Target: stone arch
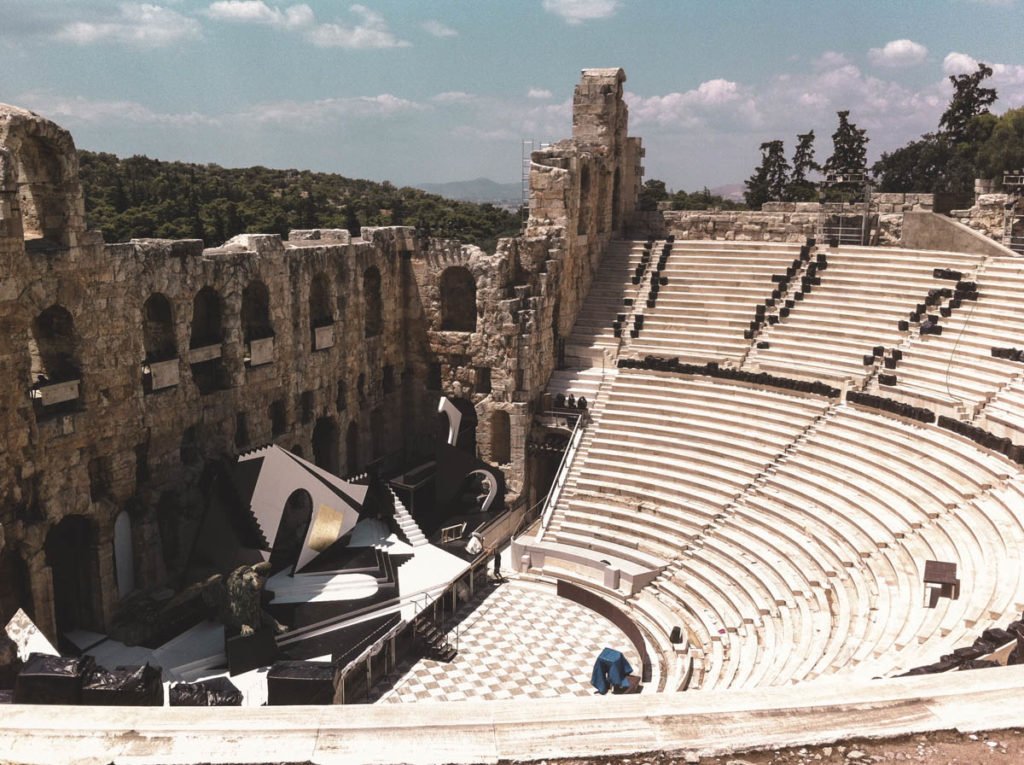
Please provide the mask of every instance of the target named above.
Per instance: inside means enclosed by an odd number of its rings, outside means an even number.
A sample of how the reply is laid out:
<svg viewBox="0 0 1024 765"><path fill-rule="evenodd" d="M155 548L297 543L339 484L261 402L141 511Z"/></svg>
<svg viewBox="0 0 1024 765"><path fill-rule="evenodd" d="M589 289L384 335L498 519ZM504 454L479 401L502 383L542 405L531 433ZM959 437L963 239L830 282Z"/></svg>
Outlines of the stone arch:
<svg viewBox="0 0 1024 765"><path fill-rule="evenodd" d="M377 336L381 333L383 324L383 308L381 288L381 273L374 265L363 271L363 291L365 312L364 317L364 323L365 337L369 338Z"/></svg>
<svg viewBox="0 0 1024 765"><path fill-rule="evenodd" d="M330 285L326 275L322 272L315 274L310 283L309 300L309 313L310 327L314 329L332 324L335 319L332 305Z"/></svg>
<svg viewBox="0 0 1024 765"><path fill-rule="evenodd" d="M313 504L311 495L305 489L297 489L291 493L287 499L274 537L270 558L272 569L278 571L296 562L301 551L312 516Z"/></svg>
<svg viewBox="0 0 1024 765"><path fill-rule="evenodd" d="M337 474L339 470L339 457L338 453L339 435L338 427L334 418L325 416L318 419L314 427L312 438L313 460L317 466L333 474Z"/></svg>
<svg viewBox="0 0 1024 765"><path fill-rule="evenodd" d="M19 608L31 617L35 616L28 568L23 559L12 548L0 552L0 623L5 625Z"/></svg>
<svg viewBox="0 0 1024 765"><path fill-rule="evenodd" d="M74 143L69 133L55 124L27 111L0 105L0 145L6 146L14 157L17 174L16 186L24 240L44 240L65 246L73 245L76 241L68 234L84 229L84 200L78 178L78 161Z"/></svg>
<svg viewBox="0 0 1024 765"><path fill-rule="evenodd" d="M477 316L476 283L469 270L461 266L453 266L443 270L440 281L441 317L441 330L472 332L476 330Z"/></svg>
<svg viewBox="0 0 1024 765"><path fill-rule="evenodd" d="M114 564L119 597L123 598L135 589L135 573L131 518L128 512L122 511L115 517L113 542L114 550Z"/></svg>
<svg viewBox="0 0 1024 765"><path fill-rule="evenodd" d="M219 293L210 286L205 286L196 295L193 301L193 307L189 350L216 347L213 354L191 363L193 379L200 393L205 395L228 387L222 360L220 347L223 341L223 327L222 320L223 304Z"/></svg>
<svg viewBox="0 0 1024 765"><path fill-rule="evenodd" d="M40 313L33 321L30 339L31 370L33 382L57 382L81 378L78 357L78 341L73 318L69 311L59 304L54 304Z"/></svg>
<svg viewBox="0 0 1024 765"><path fill-rule="evenodd" d="M198 348L221 343L223 339L222 315L223 309L221 297L215 289L209 286L204 286L196 295L193 301L193 308L190 341L190 349Z"/></svg>
<svg viewBox="0 0 1024 765"><path fill-rule="evenodd" d="M100 625L95 604L99 591L98 563L96 557L96 529L93 522L81 515L70 515L51 528L47 535L44 547L46 562L51 570L54 614L57 634L61 634L78 627L89 629L99 629Z"/></svg>
<svg viewBox="0 0 1024 765"><path fill-rule="evenodd" d="M577 224L577 235L584 235L588 233L589 221L589 211L591 191L591 176L589 164L583 162L580 167Z"/></svg>
<svg viewBox="0 0 1024 765"><path fill-rule="evenodd" d="M491 453L491 460L494 464L501 465L511 463L511 426L509 413L502 410L494 410L491 415L490 421Z"/></svg>
<svg viewBox="0 0 1024 765"><path fill-rule="evenodd" d="M172 359L177 356L177 345L174 326L172 305L166 296L161 293L152 293L143 305L142 316L143 341L146 362L156 362Z"/></svg>
<svg viewBox="0 0 1024 765"><path fill-rule="evenodd" d="M262 281L254 280L245 287L242 294L241 319L243 334L243 339L246 343L274 336L271 319L270 306L270 297L268 288Z"/></svg>
<svg viewBox="0 0 1024 765"><path fill-rule="evenodd" d="M351 420L346 432L346 475L353 475L357 473L360 465L359 458L359 433L358 426L355 420Z"/></svg>

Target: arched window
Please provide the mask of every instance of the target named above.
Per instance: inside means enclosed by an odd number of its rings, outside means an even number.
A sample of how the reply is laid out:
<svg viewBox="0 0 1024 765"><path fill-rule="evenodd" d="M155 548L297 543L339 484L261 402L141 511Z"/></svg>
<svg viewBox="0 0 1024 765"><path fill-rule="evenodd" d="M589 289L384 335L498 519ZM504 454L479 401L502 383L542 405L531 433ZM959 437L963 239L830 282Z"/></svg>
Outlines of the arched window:
<svg viewBox="0 0 1024 765"><path fill-rule="evenodd" d="M464 267L455 266L448 268L442 273L440 283L441 311L442 319L441 330L472 332L476 330L477 313L476 294L476 283L471 273Z"/></svg>
<svg viewBox="0 0 1024 765"><path fill-rule="evenodd" d="M491 414L491 459L494 464L501 465L511 463L511 439L510 416L506 411L496 410Z"/></svg>
<svg viewBox="0 0 1024 765"><path fill-rule="evenodd" d="M48 532L44 546L47 565L51 568L54 609L58 634L77 628L96 629L100 627L95 611L98 580L95 531L93 524L83 516L73 515L65 518Z"/></svg>
<svg viewBox="0 0 1024 765"><path fill-rule="evenodd" d="M177 356L177 350L172 307L170 302L162 293L153 293L146 301L143 307L143 337L146 362L156 362L172 359Z"/></svg>
<svg viewBox="0 0 1024 765"><path fill-rule="evenodd" d="M580 170L580 179L578 209L578 216L577 235L584 235L588 233L589 223L590 189L590 170L589 165L583 164Z"/></svg>
<svg viewBox="0 0 1024 765"><path fill-rule="evenodd" d="M204 347L221 343L223 338L222 321L222 308L220 296L212 287L207 286L201 289L197 294L193 302L193 311L191 328L190 349Z"/></svg>
<svg viewBox="0 0 1024 765"><path fill-rule="evenodd" d="M24 239L29 240L44 239L52 243L67 245L69 225L81 222L81 188L77 181L77 164L74 145L69 135L50 123L30 126L30 133L19 136L15 116L8 135L18 169L17 180L18 201L21 212Z"/></svg>
<svg viewBox="0 0 1024 765"><path fill-rule="evenodd" d="M77 339L72 316L64 307L54 304L38 315L33 322L30 343L31 369L34 382L57 382L80 378L80 370L77 357Z"/></svg>
<svg viewBox="0 0 1024 765"><path fill-rule="evenodd" d="M313 278L310 284L309 301L309 315L312 328L316 328L329 325L334 322L334 316L328 280L323 273L318 273Z"/></svg>
<svg viewBox="0 0 1024 765"><path fill-rule="evenodd" d="M359 458L359 435L357 423L354 420L349 423L346 434L346 461L347 475L352 475L357 473L360 465Z"/></svg>
<svg viewBox="0 0 1024 765"><path fill-rule="evenodd" d="M270 315L270 300L269 291L265 284L259 281L254 281L249 283L243 291L242 297L241 318L244 342L246 343L274 336Z"/></svg>
<svg viewBox="0 0 1024 765"><path fill-rule="evenodd" d="M328 280L323 273L318 273L313 278L310 284L309 299L309 318L312 348L316 350L322 350L334 346L334 333L332 329L335 319Z"/></svg>
<svg viewBox="0 0 1024 765"><path fill-rule="evenodd" d="M333 474L337 474L339 469L338 452L338 444L339 434L337 425L334 419L330 417L320 417L314 427L312 442L314 461L316 465Z"/></svg>
<svg viewBox="0 0 1024 765"><path fill-rule="evenodd" d="M53 305L42 312L33 320L29 340L30 369L31 375L30 385L34 411L37 418L45 418L81 410L81 394L79 382L81 373L77 355L77 337L72 316L66 309L59 305Z"/></svg>
<svg viewBox="0 0 1024 765"><path fill-rule="evenodd" d="M223 339L222 318L222 303L219 294L212 288L208 286L201 289L194 298L190 342L190 350L199 352L190 354L193 379L200 393L205 395L228 387L227 375L221 359L221 344Z"/></svg>
<svg viewBox="0 0 1024 765"><path fill-rule="evenodd" d="M363 293L365 304L365 313L364 317L365 337L369 338L377 336L382 332L383 319L382 315L383 311L381 289L381 276L379 270L375 267L370 267L363 273Z"/></svg>

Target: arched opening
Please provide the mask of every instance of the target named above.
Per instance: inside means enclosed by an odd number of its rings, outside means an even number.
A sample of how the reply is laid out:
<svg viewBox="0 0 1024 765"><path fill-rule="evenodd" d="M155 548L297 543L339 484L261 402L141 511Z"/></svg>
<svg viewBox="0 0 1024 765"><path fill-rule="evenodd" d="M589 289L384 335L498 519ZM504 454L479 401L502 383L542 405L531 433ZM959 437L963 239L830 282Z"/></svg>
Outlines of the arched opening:
<svg viewBox="0 0 1024 765"><path fill-rule="evenodd" d="M491 459L494 464L501 465L511 463L511 437L510 416L506 411L497 410L492 413L490 425L491 433Z"/></svg>
<svg viewBox="0 0 1024 765"><path fill-rule="evenodd" d="M353 475L357 473L360 465L359 458L359 435L357 423L354 420L349 423L346 434L346 475Z"/></svg>
<svg viewBox="0 0 1024 765"><path fill-rule="evenodd" d="M311 330L332 325L335 320L330 291L329 283L327 277L322 272L315 275L310 283L309 302L309 318Z"/></svg>
<svg viewBox="0 0 1024 765"><path fill-rule="evenodd" d="M364 325L366 338L378 336L382 330L383 319L382 314L381 276L379 270L375 267L370 267L363 272L363 293L365 304Z"/></svg>
<svg viewBox="0 0 1024 765"><path fill-rule="evenodd" d="M22 141L15 153L18 165L18 196L22 217L23 233L26 240L45 239L51 242L66 244L66 229L72 217L77 189L68 194L68 158L64 157L68 150L47 139L39 137Z"/></svg>
<svg viewBox="0 0 1024 765"><path fill-rule="evenodd" d="M265 284L259 281L253 281L246 286L242 295L241 318L244 342L249 344L253 341L268 338L274 336L270 315L270 300L269 291Z"/></svg>
<svg viewBox="0 0 1024 765"><path fill-rule="evenodd" d="M172 308L170 301L161 293L153 293L146 301L143 307L143 337L146 362L156 362L173 359L177 356L177 351Z"/></svg>
<svg viewBox="0 0 1024 765"><path fill-rule="evenodd" d="M55 304L41 312L32 322L29 346L32 396L37 416L62 414L80 409L80 386L74 382L81 379L77 348L77 337L72 316L64 307Z"/></svg>
<svg viewBox="0 0 1024 765"><path fill-rule="evenodd" d="M123 511L117 515L114 525L114 560L116 577L119 597L123 598L135 589L135 576L131 518L127 512Z"/></svg>
<svg viewBox="0 0 1024 765"><path fill-rule="evenodd" d="M621 173L619 168L616 168L613 176L612 199L612 227L613 231L618 232L620 228L620 211L621 193L620 189L621 185Z"/></svg>
<svg viewBox="0 0 1024 765"><path fill-rule="evenodd" d="M476 431L478 423L478 419L475 408L471 402L465 398L454 399L453 403L462 415L456 445L459 448L471 454L476 455Z"/></svg>
<svg viewBox="0 0 1024 765"><path fill-rule="evenodd" d="M382 409L378 407L372 410L370 416L372 459L376 460L383 456L386 452L388 442L384 414Z"/></svg>
<svg viewBox="0 0 1024 765"><path fill-rule="evenodd" d="M95 530L93 524L83 516L68 516L48 532L44 547L47 566L51 568L54 610L58 635L77 628L94 629L99 628L94 611L94 595L97 591L95 586L98 579L95 556Z"/></svg>
<svg viewBox="0 0 1024 765"><path fill-rule="evenodd" d="M588 233L589 227L590 185L591 187L589 165L583 164L580 170L580 179L578 203L577 234L584 235Z"/></svg>
<svg viewBox="0 0 1024 765"><path fill-rule="evenodd" d="M80 371L77 355L77 342L73 317L64 307L55 304L44 310L33 321L30 342L31 369L34 382L53 383L80 378Z"/></svg>
<svg viewBox="0 0 1024 765"><path fill-rule="evenodd" d="M194 299L190 341L190 350L219 344L223 341L222 318L222 303L218 292L211 287L205 286L199 291Z"/></svg>
<svg viewBox="0 0 1024 765"><path fill-rule="evenodd" d="M0 624L5 625L20 607L28 616L33 617L34 613L28 569L24 561L12 549L0 553Z"/></svg>
<svg viewBox="0 0 1024 765"><path fill-rule="evenodd" d="M278 571L295 563L301 551L312 515L312 497L306 490L298 489L287 498L274 539L270 556L272 570Z"/></svg>
<svg viewBox="0 0 1024 765"><path fill-rule="evenodd" d="M441 276L440 285L441 309L442 320L441 330L472 332L476 330L477 315L476 292L476 283L471 273L464 267L455 266L445 269Z"/></svg>
<svg viewBox="0 0 1024 765"><path fill-rule="evenodd" d="M314 427L312 442L314 464L333 474L337 474L339 470L338 449L339 434L337 425L334 419L330 417L320 417Z"/></svg>
<svg viewBox="0 0 1024 765"><path fill-rule="evenodd" d="M221 358L223 336L222 319L222 301L217 291L207 285L198 292L193 302L193 310L190 340L190 350L192 375L200 394L205 395L228 387L227 376Z"/></svg>

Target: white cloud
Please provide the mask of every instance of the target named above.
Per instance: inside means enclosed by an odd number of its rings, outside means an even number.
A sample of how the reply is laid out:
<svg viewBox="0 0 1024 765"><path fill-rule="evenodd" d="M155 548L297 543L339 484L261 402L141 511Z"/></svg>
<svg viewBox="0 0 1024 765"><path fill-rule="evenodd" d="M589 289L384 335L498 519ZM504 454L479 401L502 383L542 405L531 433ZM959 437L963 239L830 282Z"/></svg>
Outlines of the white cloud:
<svg viewBox="0 0 1024 765"><path fill-rule="evenodd" d="M543 0L543 7L545 11L560 16L569 24L579 24L585 21L608 18L614 15L619 6L619 0Z"/></svg>
<svg viewBox="0 0 1024 765"><path fill-rule="evenodd" d="M221 123L218 118L205 115L195 112L177 113L157 112L135 101L103 100L92 100L77 96L68 97L41 92L30 92L19 95L18 101L31 109L59 122L102 124L106 123L148 125L163 125L175 127L202 125L215 125Z"/></svg>
<svg viewBox="0 0 1024 765"><path fill-rule="evenodd" d="M349 118L391 117L405 113L421 111L428 108L422 104L395 96L389 93L379 95L343 98L330 98L302 102L289 100L255 105L236 116L260 123L280 123L295 126L305 126L326 121L343 121Z"/></svg>
<svg viewBox="0 0 1024 765"><path fill-rule="evenodd" d="M462 91L447 91L439 93L432 97L432 100L439 103L453 104L460 103L468 103L474 100L475 96L469 93Z"/></svg>
<svg viewBox="0 0 1024 765"><path fill-rule="evenodd" d="M83 45L104 42L124 43L142 46L160 47L184 40L198 37L202 30L196 20L159 5L147 3L122 3L115 14L107 18L91 21L72 21L63 25L56 34L59 39Z"/></svg>
<svg viewBox="0 0 1024 765"><path fill-rule="evenodd" d="M219 0L210 5L206 11L206 15L213 19L224 21L263 24L281 28L298 28L312 25L315 20L313 10L307 4L296 4L283 9L276 6L271 6L261 0Z"/></svg>
<svg viewBox="0 0 1024 765"><path fill-rule="evenodd" d="M945 56L943 63L943 71L948 75L955 75L969 73L976 71L978 65L978 61L969 55L961 52L951 52Z"/></svg>
<svg viewBox="0 0 1024 765"><path fill-rule="evenodd" d="M881 48L873 48L868 51L868 59L877 66L896 67L912 66L922 62L926 59L928 51L926 47L909 39L904 38L891 41Z"/></svg>
<svg viewBox="0 0 1024 765"><path fill-rule="evenodd" d="M635 125L654 124L663 126L672 125L683 125L693 127L703 123L705 114L732 104L736 113L747 113L748 118L754 115L749 110L753 105L752 97L735 82L723 79L714 79L701 83L697 88L684 92L674 92L659 96L641 97L632 93L626 94L631 116Z"/></svg>
<svg viewBox="0 0 1024 765"><path fill-rule="evenodd" d="M844 66L850 63L848 58L845 54L835 51L829 50L824 52L812 62L815 69L824 69Z"/></svg>
<svg viewBox="0 0 1024 765"><path fill-rule="evenodd" d="M530 88L526 96L531 99L543 100L550 99L553 97L552 91L542 88Z"/></svg>
<svg viewBox="0 0 1024 765"><path fill-rule="evenodd" d="M406 47L410 45L407 41L401 40L394 35L383 16L365 6L357 4L351 6L350 11L360 19L353 26L339 23L326 23L319 25L309 32L309 40L319 47L338 47L350 49L376 49Z"/></svg>
<svg viewBox="0 0 1024 765"><path fill-rule="evenodd" d="M452 28L439 21L431 19L424 22L421 26L428 34L438 38L458 37L458 32Z"/></svg>

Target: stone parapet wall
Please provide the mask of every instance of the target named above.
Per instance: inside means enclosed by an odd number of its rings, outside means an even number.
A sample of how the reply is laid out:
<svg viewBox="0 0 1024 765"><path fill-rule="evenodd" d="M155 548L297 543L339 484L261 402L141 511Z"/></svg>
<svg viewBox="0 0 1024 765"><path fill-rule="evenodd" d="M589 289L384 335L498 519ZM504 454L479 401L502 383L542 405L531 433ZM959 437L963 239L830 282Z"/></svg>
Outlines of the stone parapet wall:
<svg viewBox="0 0 1024 765"><path fill-rule="evenodd" d="M965 209L951 210L949 214L952 218L976 231L981 233L993 240L1002 243L1004 235L1006 205L1011 202L1011 196L1003 193L985 193L976 195L975 203L972 207Z"/></svg>

